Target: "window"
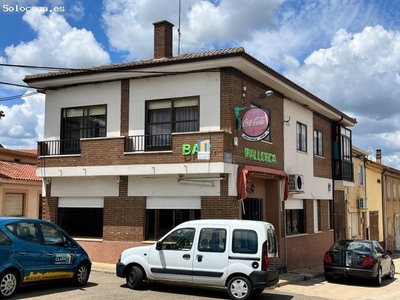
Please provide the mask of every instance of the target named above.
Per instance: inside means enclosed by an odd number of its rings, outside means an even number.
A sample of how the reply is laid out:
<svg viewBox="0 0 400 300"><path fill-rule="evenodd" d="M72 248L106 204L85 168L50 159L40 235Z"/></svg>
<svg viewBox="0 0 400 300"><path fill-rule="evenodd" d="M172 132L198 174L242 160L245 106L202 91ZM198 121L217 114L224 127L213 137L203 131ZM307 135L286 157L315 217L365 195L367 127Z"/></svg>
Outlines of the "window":
<svg viewBox="0 0 400 300"><path fill-rule="evenodd" d="M59 207L58 212L58 225L62 228L69 234L75 237L83 237L98 238L102 238L103 234L103 208L79 207Z"/></svg>
<svg viewBox="0 0 400 300"><path fill-rule="evenodd" d="M205 228L201 230L199 240L200 240L199 249L197 250L204 252L225 252L226 244L226 230L221 228Z"/></svg>
<svg viewBox="0 0 400 300"><path fill-rule="evenodd" d="M320 201L318 200L313 200L313 204L314 222L314 232L318 232L321 231L321 214Z"/></svg>
<svg viewBox="0 0 400 300"><path fill-rule="evenodd" d="M361 187L362 186L364 185L364 169L362 165L358 165L358 183Z"/></svg>
<svg viewBox="0 0 400 300"><path fill-rule="evenodd" d="M183 222L195 219L200 219L201 211L200 209L146 209L146 239L151 240L156 240L160 238L170 231L173 228Z"/></svg>
<svg viewBox="0 0 400 300"><path fill-rule="evenodd" d="M314 154L319 156L323 156L323 135L321 131L315 130L314 131Z"/></svg>
<svg viewBox="0 0 400 300"><path fill-rule="evenodd" d="M62 110L62 117L61 140L62 140L60 152L64 154L67 153L80 153L80 139L83 138L106 137L106 105L99 105L97 106L71 108L66 108Z"/></svg>
<svg viewBox="0 0 400 300"><path fill-rule="evenodd" d="M304 124L297 122L297 150L305 152L307 152L307 126Z"/></svg>
<svg viewBox="0 0 400 300"><path fill-rule="evenodd" d="M391 189L390 184L388 181L386 184L386 199L389 200L391 199Z"/></svg>
<svg viewBox="0 0 400 300"><path fill-rule="evenodd" d="M261 141L265 141L270 142L271 140L271 130L270 132L271 126L270 127L271 121L271 110L267 108L254 104L251 104L251 108L259 108L263 110L267 113L268 117L268 127L267 129L268 135Z"/></svg>
<svg viewBox="0 0 400 300"><path fill-rule="evenodd" d="M193 228L182 228L184 229L179 229L174 231L165 238L162 242L162 249L171 250L190 250L192 247L195 233L195 229Z"/></svg>
<svg viewBox="0 0 400 300"><path fill-rule="evenodd" d="M397 184L393 183L393 200L397 200L397 190L396 185Z"/></svg>
<svg viewBox="0 0 400 300"><path fill-rule="evenodd" d="M171 148L171 133L176 132L192 132L199 131L199 102L198 98L183 98L181 99L175 99L151 101L146 102L146 134L147 138L146 143L146 150L154 148L159 149Z"/></svg>
<svg viewBox="0 0 400 300"><path fill-rule="evenodd" d="M24 194L11 194L9 193L5 195L4 212L5 217L6 216L23 216L24 208Z"/></svg>
<svg viewBox="0 0 400 300"><path fill-rule="evenodd" d="M347 161L351 161L351 131L346 128L341 127L340 129L341 131L341 159Z"/></svg>
<svg viewBox="0 0 400 300"><path fill-rule="evenodd" d="M296 234L305 233L304 226L304 210L302 209L290 209L286 210L286 229L287 235L292 235Z"/></svg>
<svg viewBox="0 0 400 300"><path fill-rule="evenodd" d="M232 252L237 253L256 254L258 250L258 241L257 234L255 231L249 230L242 230L238 229L240 230L235 230L233 231Z"/></svg>
<svg viewBox="0 0 400 300"><path fill-rule="evenodd" d="M12 245L12 241L9 238L4 232L0 231L0 246L8 245Z"/></svg>
<svg viewBox="0 0 400 300"><path fill-rule="evenodd" d="M6 226L14 235L23 240L34 243L40 243L38 239L37 228L34 223L21 222L17 223L10 224Z"/></svg>

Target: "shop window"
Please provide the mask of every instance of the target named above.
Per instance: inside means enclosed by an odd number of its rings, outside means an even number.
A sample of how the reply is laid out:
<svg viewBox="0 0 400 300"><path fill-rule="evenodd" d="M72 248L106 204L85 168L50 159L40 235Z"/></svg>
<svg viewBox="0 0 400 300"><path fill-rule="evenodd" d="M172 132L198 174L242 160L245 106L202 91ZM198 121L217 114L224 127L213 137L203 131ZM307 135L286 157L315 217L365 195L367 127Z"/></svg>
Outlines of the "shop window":
<svg viewBox="0 0 400 300"><path fill-rule="evenodd" d="M307 127L306 125L299 122L297 122L297 130L296 134L297 138L296 140L297 148L298 151L307 152Z"/></svg>
<svg viewBox="0 0 400 300"><path fill-rule="evenodd" d="M58 209L58 225L62 228L69 234L75 237L98 238L102 238L103 234L103 208L84 208L80 207L78 208L62 207Z"/></svg>
<svg viewBox="0 0 400 300"><path fill-rule="evenodd" d="M187 221L201 218L201 209L146 209L146 240L157 240L163 236L176 226L183 222Z"/></svg>
<svg viewBox="0 0 400 300"><path fill-rule="evenodd" d="M8 193L5 195L4 210L4 215L7 216L23 216L24 214L24 194L14 194Z"/></svg>
<svg viewBox="0 0 400 300"><path fill-rule="evenodd" d="M287 235L293 235L298 234L305 233L304 218L304 209L289 209L287 210L286 211L286 229Z"/></svg>

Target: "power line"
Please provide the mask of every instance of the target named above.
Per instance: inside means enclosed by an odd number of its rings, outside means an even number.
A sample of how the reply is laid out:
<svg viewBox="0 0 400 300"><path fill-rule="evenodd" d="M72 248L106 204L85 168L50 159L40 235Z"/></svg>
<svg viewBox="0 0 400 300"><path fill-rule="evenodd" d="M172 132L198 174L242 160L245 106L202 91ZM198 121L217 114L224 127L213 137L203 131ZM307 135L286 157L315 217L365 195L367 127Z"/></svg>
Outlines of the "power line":
<svg viewBox="0 0 400 300"><path fill-rule="evenodd" d="M34 91L36 92L25 93L25 94L11 96L5 97L0 98L0 102L9 101L21 98L23 98L35 95L39 93L39 92Z"/></svg>

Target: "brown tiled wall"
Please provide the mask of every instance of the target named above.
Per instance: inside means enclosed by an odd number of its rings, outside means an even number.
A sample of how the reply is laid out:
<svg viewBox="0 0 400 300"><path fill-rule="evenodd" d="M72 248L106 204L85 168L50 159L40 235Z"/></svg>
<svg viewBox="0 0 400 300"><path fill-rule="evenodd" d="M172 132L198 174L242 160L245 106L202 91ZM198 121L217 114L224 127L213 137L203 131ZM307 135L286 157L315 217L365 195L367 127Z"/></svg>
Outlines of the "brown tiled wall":
<svg viewBox="0 0 400 300"><path fill-rule="evenodd" d="M44 199L43 197L42 210L42 219L47 220L57 224L58 218L58 197L45 197ZM46 195L50 195L51 189L51 184L46 186Z"/></svg>
<svg viewBox="0 0 400 300"><path fill-rule="evenodd" d="M121 114L120 131L120 135L123 136L128 136L129 130L129 99L130 85L130 81L127 79L121 81Z"/></svg>
<svg viewBox="0 0 400 300"><path fill-rule="evenodd" d="M313 204L313 200L307 199L309 200L304 200L304 209L305 217L304 215L305 221L305 232L308 233L314 233L314 217Z"/></svg>
<svg viewBox="0 0 400 300"><path fill-rule="evenodd" d="M321 157L314 155L314 176L318 177L327 178L332 178L332 161L331 138L331 123L325 118L314 113L313 116L313 125L314 129L323 132L323 157Z"/></svg>

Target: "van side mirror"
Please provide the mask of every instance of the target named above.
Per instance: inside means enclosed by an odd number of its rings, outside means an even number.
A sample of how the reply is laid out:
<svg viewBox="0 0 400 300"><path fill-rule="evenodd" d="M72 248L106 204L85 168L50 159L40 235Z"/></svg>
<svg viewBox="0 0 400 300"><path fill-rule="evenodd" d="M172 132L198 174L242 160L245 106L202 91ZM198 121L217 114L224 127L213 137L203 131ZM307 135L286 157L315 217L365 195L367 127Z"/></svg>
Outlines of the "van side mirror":
<svg viewBox="0 0 400 300"><path fill-rule="evenodd" d="M158 251L162 249L162 241L157 241L156 244L156 250L158 250Z"/></svg>

